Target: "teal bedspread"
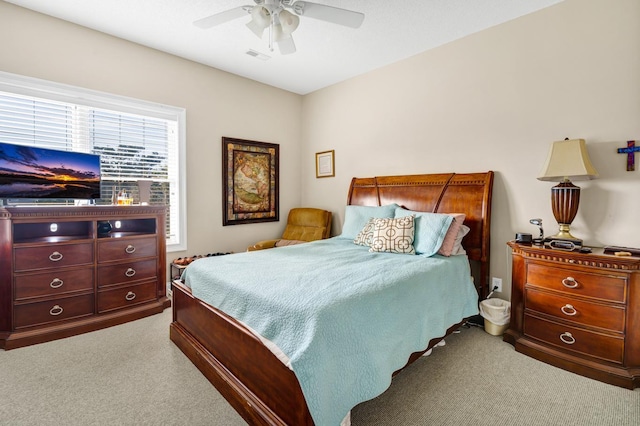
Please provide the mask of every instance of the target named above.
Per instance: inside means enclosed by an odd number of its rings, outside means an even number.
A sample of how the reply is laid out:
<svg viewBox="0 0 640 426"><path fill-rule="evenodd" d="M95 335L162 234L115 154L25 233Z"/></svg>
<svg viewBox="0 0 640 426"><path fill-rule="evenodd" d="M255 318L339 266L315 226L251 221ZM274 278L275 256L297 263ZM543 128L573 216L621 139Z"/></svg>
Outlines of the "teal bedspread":
<svg viewBox="0 0 640 426"><path fill-rule="evenodd" d="M390 386L392 373L405 365L411 353L425 349L430 339L443 336L449 327L467 317L477 314L477 294L471 280L467 256L429 257L383 253L368 253L368 247L354 245L351 239L335 237L330 239L295 246L200 259L189 265L184 277L194 296L238 319L274 343L289 357L316 425L338 425L351 408L384 392Z"/></svg>

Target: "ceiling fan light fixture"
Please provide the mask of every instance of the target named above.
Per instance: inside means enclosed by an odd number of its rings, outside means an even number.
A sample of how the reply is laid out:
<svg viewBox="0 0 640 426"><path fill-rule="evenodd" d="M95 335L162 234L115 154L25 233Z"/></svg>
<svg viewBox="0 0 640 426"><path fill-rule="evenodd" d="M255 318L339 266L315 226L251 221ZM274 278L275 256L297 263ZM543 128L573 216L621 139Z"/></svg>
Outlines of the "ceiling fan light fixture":
<svg viewBox="0 0 640 426"><path fill-rule="evenodd" d="M265 30L268 30L268 46L270 51L274 51L274 44L278 44L281 54L291 54L297 50L291 34L297 29L300 23L299 15L323 21L353 28L358 28L362 24L364 17L362 13L308 1L292 0L254 0L255 6L248 5L240 6L194 21L194 25L204 29L220 25L242 16L248 12L251 16L251 21L245 25L259 38L263 39Z"/></svg>
<svg viewBox="0 0 640 426"><path fill-rule="evenodd" d="M251 13L252 20L246 25L257 37L262 38L265 29L268 28L271 22L271 15L268 9L263 6L257 5L252 8Z"/></svg>
<svg viewBox="0 0 640 426"><path fill-rule="evenodd" d="M290 34L294 32L298 27L300 21L298 16L286 10L282 10L279 14L279 18L280 24L282 28L282 32L285 34Z"/></svg>

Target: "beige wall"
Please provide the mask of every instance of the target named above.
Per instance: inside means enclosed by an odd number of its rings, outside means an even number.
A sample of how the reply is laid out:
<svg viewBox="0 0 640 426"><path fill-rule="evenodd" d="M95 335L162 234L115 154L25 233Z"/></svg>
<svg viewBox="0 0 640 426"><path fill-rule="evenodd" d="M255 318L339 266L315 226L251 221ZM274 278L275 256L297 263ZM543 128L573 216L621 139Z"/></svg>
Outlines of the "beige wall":
<svg viewBox="0 0 640 426"><path fill-rule="evenodd" d="M495 171L491 274L509 281L509 259L505 244L517 232L537 232L528 219L542 216L547 233L556 232L549 200L551 183L535 180L551 142L565 137L586 139L593 162L600 173L599 180L577 183L583 188L580 212L571 229L590 245L615 244L640 247L640 232L635 220L640 207L640 155L637 172L625 172L625 157L615 152L628 139L640 139L640 28L637 24L640 6L638 0L567 0L562 3L323 90L302 97L0 2L0 70L187 108L188 250L184 253L170 253L168 257L220 251L241 251L251 242L280 233L289 208L302 204L326 208L335 212L334 234L340 232L350 177L415 173ZM220 137L229 136L281 144L281 223L221 227L221 156ZM315 179L314 152L336 150L336 178ZM288 126L279 126L281 116L288 116Z"/></svg>
<svg viewBox="0 0 640 426"><path fill-rule="evenodd" d="M285 218L290 208L300 205L300 174L301 96L265 85L56 19L5 3L0 3L0 70L13 73L185 108L187 112L187 222L188 248L186 252L168 253L168 260L186 255L245 250L248 245L264 238L270 238L285 227L281 222L222 227L221 137L226 136L280 144L280 209ZM287 117L287 125L282 127L282 117Z"/></svg>
<svg viewBox="0 0 640 426"><path fill-rule="evenodd" d="M550 188L555 184L535 179L546 158L550 142L566 138L585 138L593 162L600 175L598 180L577 183L582 189L580 209L572 227L573 233L593 245L615 244L640 247L640 235L636 212L640 211L640 155L636 155L638 166L635 172L625 172L626 156L616 154L616 148L625 146L627 139L640 139L640 25L640 3L636 0L568 0L554 6L306 96L303 103L303 204L322 206L335 212L334 232L340 232L347 190L351 177L418 173L496 171L493 195L491 274L504 280L505 285L510 279L510 259L505 243L518 232L537 233L537 228L529 224L529 218L542 217L548 235L558 231L550 206ZM314 153L335 148L336 178L316 179L313 163ZM509 299L508 287L501 296Z"/></svg>

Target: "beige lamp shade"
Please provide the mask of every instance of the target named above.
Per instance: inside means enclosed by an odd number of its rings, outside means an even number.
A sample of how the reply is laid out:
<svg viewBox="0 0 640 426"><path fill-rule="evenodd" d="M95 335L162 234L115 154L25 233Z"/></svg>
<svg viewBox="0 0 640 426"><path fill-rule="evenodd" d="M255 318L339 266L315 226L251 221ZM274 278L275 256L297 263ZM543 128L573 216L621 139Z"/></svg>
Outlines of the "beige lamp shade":
<svg viewBox="0 0 640 426"><path fill-rule="evenodd" d="M537 179L545 181L554 181L559 182L567 180L589 180L597 178L598 174L591 162L584 139L573 139L554 142L551 147L546 161L540 175Z"/></svg>

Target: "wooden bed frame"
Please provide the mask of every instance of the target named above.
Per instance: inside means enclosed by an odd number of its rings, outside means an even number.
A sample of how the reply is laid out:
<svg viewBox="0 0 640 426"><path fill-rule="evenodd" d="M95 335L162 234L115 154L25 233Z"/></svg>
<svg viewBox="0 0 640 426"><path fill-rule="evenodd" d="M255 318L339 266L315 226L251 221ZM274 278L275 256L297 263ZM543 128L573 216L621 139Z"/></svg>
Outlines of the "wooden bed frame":
<svg viewBox="0 0 640 426"><path fill-rule="evenodd" d="M173 282L173 321L170 327L170 338L208 379L243 418L251 425L314 425L296 376L255 336L236 320L193 296L188 288L178 281ZM491 206L493 171L483 173L463 174L438 174L353 178L348 193L347 204L376 206L396 203L410 210L446 213L466 213L465 224L472 229L462 242L469 257L479 297L484 298L488 295ZM443 337L429 341L428 350L461 325L454 323ZM421 352L412 354L407 365L425 353Z"/></svg>

